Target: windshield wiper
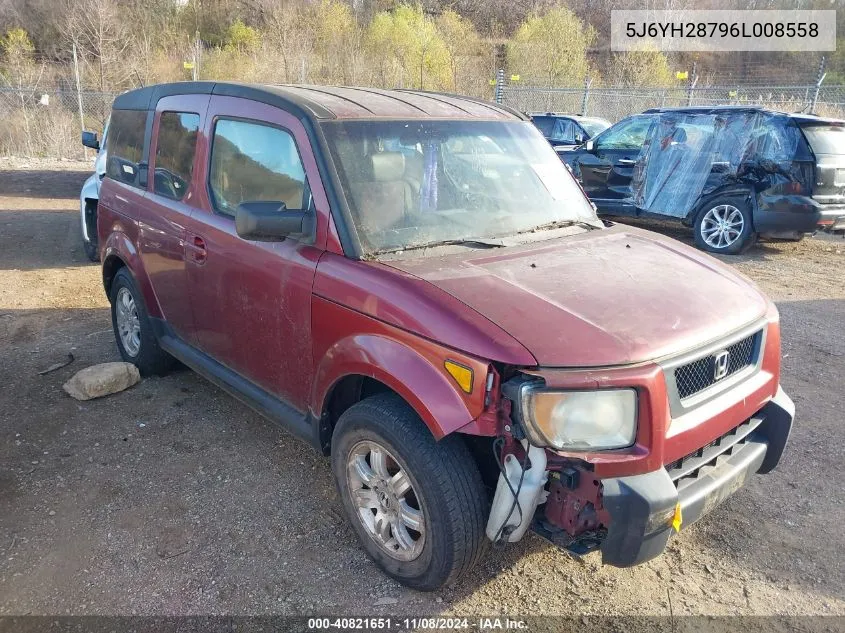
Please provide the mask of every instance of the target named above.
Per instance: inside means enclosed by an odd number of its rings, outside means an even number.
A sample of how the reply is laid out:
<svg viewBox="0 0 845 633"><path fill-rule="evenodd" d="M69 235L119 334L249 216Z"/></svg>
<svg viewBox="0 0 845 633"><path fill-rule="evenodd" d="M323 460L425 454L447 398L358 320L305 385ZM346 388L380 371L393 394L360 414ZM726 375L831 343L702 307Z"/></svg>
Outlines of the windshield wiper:
<svg viewBox="0 0 845 633"><path fill-rule="evenodd" d="M464 238L460 239L453 239L434 241L421 244L415 244L378 251L377 255L425 249L436 247L454 245L466 246L480 248L498 248L506 246L505 242L501 240L484 238Z"/></svg>
<svg viewBox="0 0 845 633"><path fill-rule="evenodd" d="M591 230L603 228L584 220L557 220L533 227L532 228L520 231L516 234L521 234L534 232L551 229L563 228L573 226L577 226Z"/></svg>

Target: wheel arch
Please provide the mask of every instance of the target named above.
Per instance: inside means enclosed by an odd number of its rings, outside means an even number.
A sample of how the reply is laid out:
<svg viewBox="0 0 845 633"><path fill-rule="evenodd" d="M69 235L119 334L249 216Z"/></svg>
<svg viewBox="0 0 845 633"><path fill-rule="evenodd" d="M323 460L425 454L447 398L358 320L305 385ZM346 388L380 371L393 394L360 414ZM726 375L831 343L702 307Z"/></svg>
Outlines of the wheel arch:
<svg viewBox="0 0 845 633"><path fill-rule="evenodd" d="M483 396L477 411L472 402L467 402L446 372L421 353L399 341L380 335L354 335L338 342L324 355L316 370L311 407L314 418L318 421L320 446L327 455L330 451L332 431L341 414L351 406L371 395L385 391L394 393L405 401L417 414L436 440L470 423L483 411ZM483 388L485 375L475 369L477 391Z"/></svg>
<svg viewBox="0 0 845 633"><path fill-rule="evenodd" d="M153 290L145 273L142 261L135 247L126 235L122 232L116 231L109 235L105 244L102 249L102 268L103 284L106 295L110 297L112 281L120 269L126 268L141 293L148 315L155 318L161 318L162 314Z"/></svg>
<svg viewBox="0 0 845 633"><path fill-rule="evenodd" d="M752 229L756 230L754 223L754 218L757 208L757 204L756 195L753 188L747 185L733 185L720 188L699 197L695 204L691 205L691 209L683 221L684 225L692 227L700 213L711 203L715 200L722 197L740 197L744 198L749 206L752 224Z"/></svg>

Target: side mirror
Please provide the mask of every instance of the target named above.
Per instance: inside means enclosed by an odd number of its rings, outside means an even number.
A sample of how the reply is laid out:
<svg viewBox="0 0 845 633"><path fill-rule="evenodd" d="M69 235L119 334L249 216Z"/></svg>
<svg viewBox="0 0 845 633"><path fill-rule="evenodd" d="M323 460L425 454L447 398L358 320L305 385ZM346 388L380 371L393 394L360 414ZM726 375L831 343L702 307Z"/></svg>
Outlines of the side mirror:
<svg viewBox="0 0 845 633"><path fill-rule="evenodd" d="M594 141L592 140L587 140L584 146L586 151L591 153L594 149Z"/></svg>
<svg viewBox="0 0 845 633"><path fill-rule="evenodd" d="M91 148L99 151L100 147L98 136L96 132L88 131L83 131L81 135L81 141L83 146Z"/></svg>
<svg viewBox="0 0 845 633"><path fill-rule="evenodd" d="M240 203L235 216L236 231L242 239L257 241L280 241L290 235L306 233L310 231L308 220L311 216L308 212L300 210L288 211L284 202L278 201L254 201Z"/></svg>

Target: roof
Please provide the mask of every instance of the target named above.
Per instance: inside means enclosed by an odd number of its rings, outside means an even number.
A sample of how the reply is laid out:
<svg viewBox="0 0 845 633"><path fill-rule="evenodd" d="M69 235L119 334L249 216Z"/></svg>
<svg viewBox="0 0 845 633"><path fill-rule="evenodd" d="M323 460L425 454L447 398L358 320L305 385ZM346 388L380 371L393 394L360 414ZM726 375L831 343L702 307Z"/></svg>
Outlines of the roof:
<svg viewBox="0 0 845 633"><path fill-rule="evenodd" d="M531 112L527 115L532 118L542 116L571 119L577 121L583 121L606 122L606 120L600 117L554 112Z"/></svg>
<svg viewBox="0 0 845 633"><path fill-rule="evenodd" d="M643 114L675 113L704 114L746 113L759 113L789 118L805 124L818 123L841 123L841 120L819 116L812 114L799 112L793 113L783 112L762 106L744 105L720 105L718 106L698 106L655 108L647 109Z"/></svg>
<svg viewBox="0 0 845 633"><path fill-rule="evenodd" d="M229 82L181 82L155 85L126 92L115 98L114 109L154 109L160 98L180 94L212 94L240 97L291 109L297 109L308 116L318 119L389 118L503 119L527 119L524 115L508 107L465 96L410 90L387 90L375 88L298 85L254 85Z"/></svg>
<svg viewBox="0 0 845 633"><path fill-rule="evenodd" d="M643 114L662 113L681 113L704 114L714 114L728 112L764 112L774 114L784 114L769 109L762 106L736 105L718 105L714 106L695 106L651 108L644 111Z"/></svg>

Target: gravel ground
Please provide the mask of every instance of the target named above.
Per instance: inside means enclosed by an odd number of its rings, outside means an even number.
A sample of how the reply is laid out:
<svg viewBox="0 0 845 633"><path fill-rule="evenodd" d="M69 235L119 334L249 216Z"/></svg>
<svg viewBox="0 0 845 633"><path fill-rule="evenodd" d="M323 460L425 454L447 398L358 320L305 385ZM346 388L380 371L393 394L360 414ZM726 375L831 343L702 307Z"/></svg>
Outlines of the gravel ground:
<svg viewBox="0 0 845 633"><path fill-rule="evenodd" d="M842 410L845 377L845 241L828 237L759 245L744 256L728 260L777 300L783 323L783 384L798 405L797 425L783 463L771 476L757 477L713 513L675 539L663 557L631 570L601 566L598 553L576 560L532 536L509 548L493 550L479 569L456 585L431 595L408 590L382 575L364 554L346 524L326 460L188 370L146 380L124 393L81 404L64 395L60 386L81 367L118 359L97 265L87 263L80 247L77 198L88 164L0 161L0 604L0 614L439 614L669 614L733 614L845 614L845 508ZM70 354L76 358L69 366L42 377L37 373ZM678 228L648 225L688 241L690 236Z"/></svg>

